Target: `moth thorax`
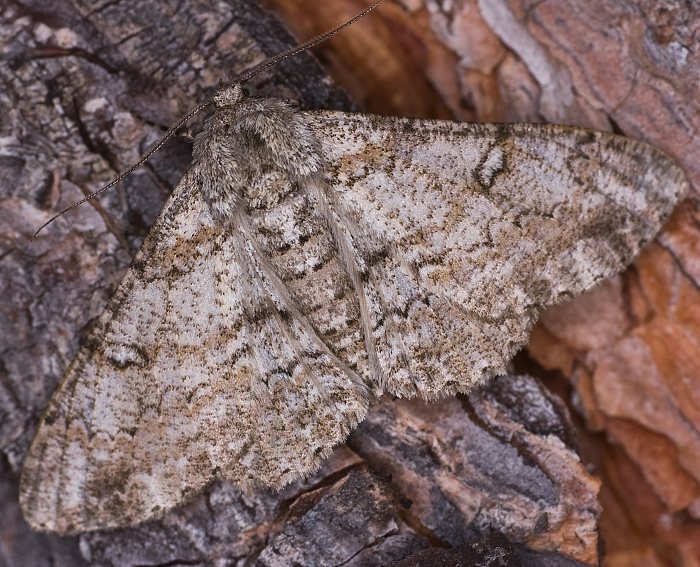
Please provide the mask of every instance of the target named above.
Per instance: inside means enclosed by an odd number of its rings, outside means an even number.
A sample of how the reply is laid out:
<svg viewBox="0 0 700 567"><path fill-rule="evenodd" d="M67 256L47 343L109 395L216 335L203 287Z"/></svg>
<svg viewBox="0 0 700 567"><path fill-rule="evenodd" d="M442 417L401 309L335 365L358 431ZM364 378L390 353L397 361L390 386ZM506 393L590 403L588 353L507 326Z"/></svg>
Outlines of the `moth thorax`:
<svg viewBox="0 0 700 567"><path fill-rule="evenodd" d="M231 106L219 107L207 121L202 132L195 141L193 155L193 172L195 180L216 219L223 220L231 217L239 207L256 208L274 206L306 179L321 173L324 163L320 145L304 114L280 99L247 97L237 85L230 89L221 91L221 97L235 101Z"/></svg>

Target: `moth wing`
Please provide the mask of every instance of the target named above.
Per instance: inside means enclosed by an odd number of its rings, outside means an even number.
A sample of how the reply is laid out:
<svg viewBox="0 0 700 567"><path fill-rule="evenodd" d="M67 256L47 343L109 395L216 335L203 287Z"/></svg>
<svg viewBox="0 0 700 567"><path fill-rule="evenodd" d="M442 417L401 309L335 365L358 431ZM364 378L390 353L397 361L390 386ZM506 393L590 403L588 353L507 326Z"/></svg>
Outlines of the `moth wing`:
<svg viewBox="0 0 700 567"><path fill-rule="evenodd" d="M624 268L646 242L653 238L688 185L682 171L664 154L645 144L615 135L562 126L517 124L492 125L395 118L333 112L309 112L306 116L320 140L328 163L328 199L333 203L362 276L368 326L372 329L379 385L396 395L432 398L465 390L500 372L524 343L539 313L548 306L574 296Z"/></svg>
<svg viewBox="0 0 700 567"><path fill-rule="evenodd" d="M186 175L174 191L120 285L65 374L44 415L24 463L19 497L25 517L34 528L65 534L134 524L163 514L218 476L243 485L259 484L280 486L312 470L337 445L366 413L368 392L358 377L320 345L308 323L291 315L247 237L235 230L221 231L212 220L207 206Z"/></svg>

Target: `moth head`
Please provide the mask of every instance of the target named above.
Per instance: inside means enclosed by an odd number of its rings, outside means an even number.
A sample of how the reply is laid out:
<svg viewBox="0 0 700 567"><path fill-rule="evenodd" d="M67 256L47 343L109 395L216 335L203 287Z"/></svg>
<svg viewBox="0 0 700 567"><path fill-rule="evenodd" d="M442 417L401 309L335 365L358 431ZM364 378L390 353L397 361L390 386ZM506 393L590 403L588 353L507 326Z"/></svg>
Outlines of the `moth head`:
<svg viewBox="0 0 700 567"><path fill-rule="evenodd" d="M245 98L254 95L254 88L251 84L236 82L235 84L222 86L216 93L213 98L215 105L220 108L232 107L237 105Z"/></svg>

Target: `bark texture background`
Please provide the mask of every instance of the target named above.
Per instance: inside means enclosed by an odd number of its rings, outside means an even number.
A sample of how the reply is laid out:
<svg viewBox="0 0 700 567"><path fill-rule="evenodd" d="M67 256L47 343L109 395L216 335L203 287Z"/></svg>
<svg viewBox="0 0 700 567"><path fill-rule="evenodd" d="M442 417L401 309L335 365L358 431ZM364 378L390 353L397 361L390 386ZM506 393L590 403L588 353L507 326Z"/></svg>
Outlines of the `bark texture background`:
<svg viewBox="0 0 700 567"><path fill-rule="evenodd" d="M50 213L102 185L140 153L170 124L226 78L293 43L279 24L252 1L148 1L14 0L0 3L0 274L0 565L388 565L458 564L493 565L595 565L598 561L599 482L578 459L566 409L532 377L503 377L473 396L430 404L384 399L320 472L281 491L248 493L219 482L182 509L139 528L66 538L33 534L22 520L17 505L17 480L22 458L44 405L90 322L99 313L168 194L190 161L187 137L177 138L118 190L71 213L33 244L27 239ZM364 110L389 114L484 120L548 120L619 130L664 148L684 165L696 190L700 185L697 106L699 14L691 2L543 1L387 1L382 9L322 47L318 54ZM570 304L548 313L515 367L539 374L571 400L582 417L583 449L602 477L603 531L609 565L696 565L700 537L699 334L700 228L695 194L680 208L665 231L627 273ZM264 93L301 99L306 106L350 109L349 99L329 82L311 56L302 54L258 78ZM298 0L266 0L302 38L327 29L363 7L361 0L309 3Z"/></svg>

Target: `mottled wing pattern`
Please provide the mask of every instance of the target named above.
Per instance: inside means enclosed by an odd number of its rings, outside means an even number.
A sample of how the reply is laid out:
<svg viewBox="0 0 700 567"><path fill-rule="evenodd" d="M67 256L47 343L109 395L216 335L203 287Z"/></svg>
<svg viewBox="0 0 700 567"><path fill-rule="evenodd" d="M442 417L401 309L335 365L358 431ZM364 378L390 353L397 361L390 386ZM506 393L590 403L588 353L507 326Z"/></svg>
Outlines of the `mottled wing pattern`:
<svg viewBox="0 0 700 567"><path fill-rule="evenodd" d="M466 390L505 367L543 308L586 289L625 266L644 243L654 236L687 184L681 172L668 158L644 144L611 135L552 126L460 124L324 112L300 112L281 100L247 98L239 84L218 91L214 112L195 141L192 168L178 185L120 285L63 378L44 415L23 467L20 499L25 516L35 528L67 533L135 524L165 513L218 476L240 484L280 486L314 469L365 415L371 391L432 398Z"/></svg>
<svg viewBox="0 0 700 567"><path fill-rule="evenodd" d="M464 390L501 371L527 339L529 330L543 308L581 292L625 267L644 244L655 236L687 185L682 172L669 158L645 144L615 135L558 126L517 124L503 125L473 124L393 118L332 112L311 112L306 115L320 141L328 163L326 196L346 234L363 282L361 291L368 303L363 315L372 331L380 386L397 395L433 398Z"/></svg>
<svg viewBox="0 0 700 567"><path fill-rule="evenodd" d="M242 214L228 231L212 220L211 213L188 174L178 185L115 294L72 363L47 408L25 462L21 483L21 502L26 519L38 529L68 533L133 524L163 514L218 476L243 484L282 485L311 470L365 415L368 396L364 383L321 342L306 318L298 312L257 247L257 236L249 218Z"/></svg>

